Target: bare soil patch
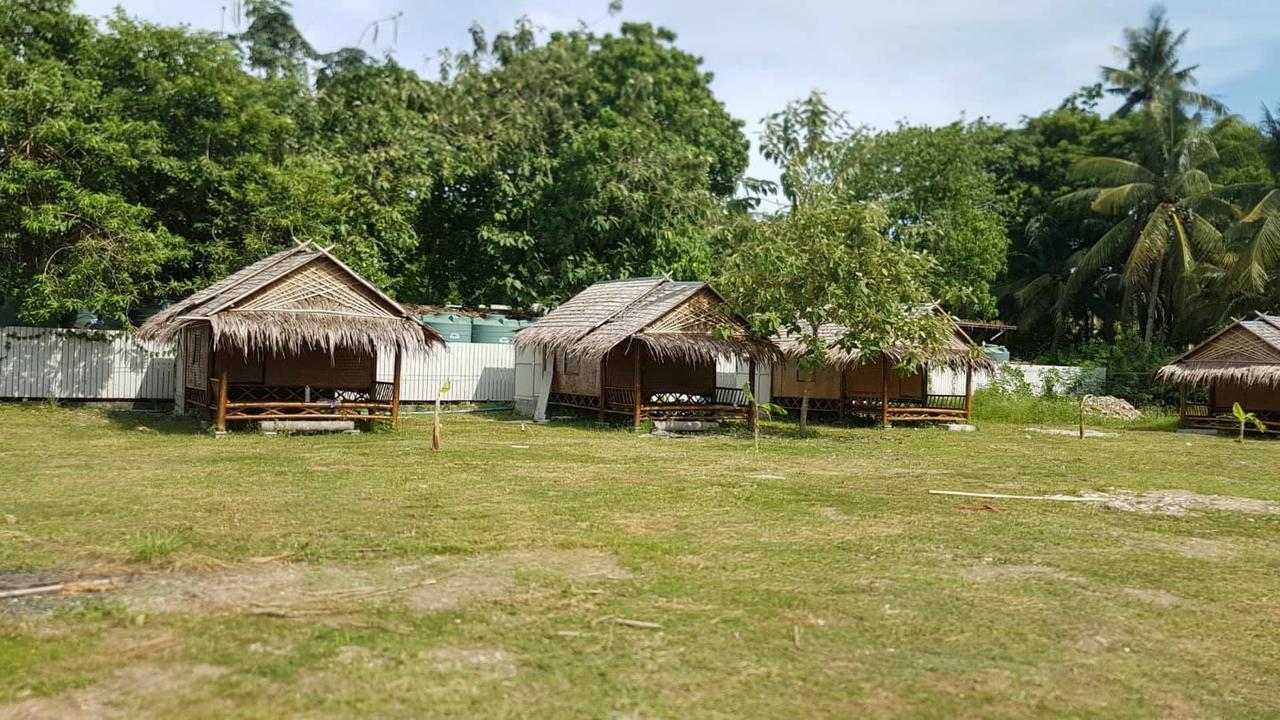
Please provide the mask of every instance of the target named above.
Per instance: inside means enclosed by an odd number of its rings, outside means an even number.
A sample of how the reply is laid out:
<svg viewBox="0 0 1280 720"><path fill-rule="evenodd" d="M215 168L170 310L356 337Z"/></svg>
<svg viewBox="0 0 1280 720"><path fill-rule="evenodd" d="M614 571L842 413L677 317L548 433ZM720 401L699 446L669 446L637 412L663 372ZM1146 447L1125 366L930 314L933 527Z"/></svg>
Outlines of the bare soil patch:
<svg viewBox="0 0 1280 720"><path fill-rule="evenodd" d="M1209 510L1239 512L1254 514L1280 514L1280 503L1256 499L1215 495L1204 495L1182 490L1155 490L1140 494L1133 491L1123 490L1114 490L1108 493L1084 491L1079 494L1083 497L1097 498L1108 508L1129 512L1183 516L1195 515L1195 510Z"/></svg>
<svg viewBox="0 0 1280 720"><path fill-rule="evenodd" d="M980 563L969 567L964 572L965 578L976 581L994 581L1008 579L1050 579L1081 583L1087 582L1082 578L1062 571L1051 566L1044 565Z"/></svg>
<svg viewBox="0 0 1280 720"><path fill-rule="evenodd" d="M74 718L127 718L140 717L137 709L123 708L113 704L119 699L128 698L140 708L147 708L146 715L160 717L177 708L173 707L174 699L193 687L216 680L227 672L226 668L210 665L178 663L174 664L138 663L126 667L107 678L88 687L65 691L46 697L29 698L5 705L0 705L0 720L32 720Z"/></svg>
<svg viewBox="0 0 1280 720"><path fill-rule="evenodd" d="M219 572L142 577L115 595L134 611L149 612L227 611L321 620L346 614L365 604L398 604L430 613L474 602L499 599L514 591L521 573L547 575L577 583L629 578L629 574L606 551L541 549L508 552L469 558L434 557L418 561L390 560L362 563L274 563Z"/></svg>
<svg viewBox="0 0 1280 720"><path fill-rule="evenodd" d="M1125 588L1121 590L1122 594L1130 598L1154 605L1161 608L1172 608L1184 604L1184 599L1173 593L1164 590L1144 588Z"/></svg>

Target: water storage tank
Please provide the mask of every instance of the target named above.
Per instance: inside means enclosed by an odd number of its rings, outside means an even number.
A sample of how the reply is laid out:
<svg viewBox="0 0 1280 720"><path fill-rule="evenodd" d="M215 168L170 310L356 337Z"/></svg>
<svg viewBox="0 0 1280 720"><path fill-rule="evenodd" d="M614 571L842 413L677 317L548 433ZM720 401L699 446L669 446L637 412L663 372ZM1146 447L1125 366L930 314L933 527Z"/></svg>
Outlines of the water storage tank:
<svg viewBox="0 0 1280 720"><path fill-rule="evenodd" d="M438 332L448 342L460 343L471 342L473 334L472 329L472 318L462 315L440 313L436 314L427 314L418 316L420 321Z"/></svg>
<svg viewBox="0 0 1280 720"><path fill-rule="evenodd" d="M982 351L991 359L999 363L1006 363L1010 362L1011 356L1009 351L1005 346L988 344L982 344Z"/></svg>
<svg viewBox="0 0 1280 720"><path fill-rule="evenodd" d="M478 343L489 343L508 344L513 341L515 331L519 328L518 320L497 316L474 318L472 326L472 341Z"/></svg>

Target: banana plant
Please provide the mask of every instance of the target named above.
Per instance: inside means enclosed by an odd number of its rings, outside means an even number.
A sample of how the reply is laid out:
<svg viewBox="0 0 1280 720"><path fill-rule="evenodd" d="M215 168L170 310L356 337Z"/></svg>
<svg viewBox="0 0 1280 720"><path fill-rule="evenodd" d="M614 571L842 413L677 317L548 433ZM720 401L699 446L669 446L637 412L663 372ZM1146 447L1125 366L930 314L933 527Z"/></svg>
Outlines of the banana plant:
<svg viewBox="0 0 1280 720"><path fill-rule="evenodd" d="M760 403L754 394L750 382L745 382L742 387L743 394L749 405L752 420L753 434L755 450L759 451L759 427L761 419L767 419L776 414L780 416L788 414L786 410L780 406L772 403Z"/></svg>
<svg viewBox="0 0 1280 720"><path fill-rule="evenodd" d="M435 410L433 418L432 443L433 452L441 450L441 398L451 390L451 380L448 380L440 389L435 400Z"/></svg>
<svg viewBox="0 0 1280 720"><path fill-rule="evenodd" d="M1253 412L1246 412L1238 402L1234 402L1232 408L1232 413L1239 424L1237 443L1243 443L1244 439L1244 435L1247 423L1252 423L1259 432L1266 433L1266 426Z"/></svg>

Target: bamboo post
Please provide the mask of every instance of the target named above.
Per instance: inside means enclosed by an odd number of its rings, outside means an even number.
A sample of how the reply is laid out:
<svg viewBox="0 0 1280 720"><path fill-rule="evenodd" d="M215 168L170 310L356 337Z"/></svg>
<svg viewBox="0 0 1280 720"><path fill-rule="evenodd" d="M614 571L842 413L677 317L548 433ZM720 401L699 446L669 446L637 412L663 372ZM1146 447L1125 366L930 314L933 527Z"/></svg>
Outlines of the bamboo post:
<svg viewBox="0 0 1280 720"><path fill-rule="evenodd" d="M228 369L225 365L219 374L218 387L218 392L216 416L216 423L215 427L217 432L222 433L226 432L226 420L228 397L228 391L229 373Z"/></svg>
<svg viewBox="0 0 1280 720"><path fill-rule="evenodd" d="M601 357L599 367L598 390L599 394L598 405L599 403L598 416L598 421L604 423L606 416L606 388L607 366L608 352Z"/></svg>
<svg viewBox="0 0 1280 720"><path fill-rule="evenodd" d="M889 385L889 360L887 354L881 353L882 383L882 409L881 413L882 419L882 427L889 428L889 402L890 398Z"/></svg>
<svg viewBox="0 0 1280 720"><path fill-rule="evenodd" d="M753 398L758 397L756 391L756 362L754 358L750 358L748 365L748 386ZM748 427L754 431L758 422L756 404L753 402L748 404Z"/></svg>
<svg viewBox="0 0 1280 720"><path fill-rule="evenodd" d="M634 346L633 369L633 429L639 429L642 417L642 389L641 372L642 368L641 355L644 349L642 345L637 344Z"/></svg>
<svg viewBox="0 0 1280 720"><path fill-rule="evenodd" d="M391 405L391 425L393 429L397 428L400 403L401 380L402 368L402 353L398 346L395 351L393 367L393 375Z"/></svg>
<svg viewBox="0 0 1280 720"><path fill-rule="evenodd" d="M973 378L973 372L972 367L966 367L966 374L965 401L965 414L966 422L971 421L972 417Z"/></svg>
<svg viewBox="0 0 1280 720"><path fill-rule="evenodd" d="M837 375L838 377L838 418L843 419L846 414L847 392L847 374L849 370L849 364L839 366Z"/></svg>

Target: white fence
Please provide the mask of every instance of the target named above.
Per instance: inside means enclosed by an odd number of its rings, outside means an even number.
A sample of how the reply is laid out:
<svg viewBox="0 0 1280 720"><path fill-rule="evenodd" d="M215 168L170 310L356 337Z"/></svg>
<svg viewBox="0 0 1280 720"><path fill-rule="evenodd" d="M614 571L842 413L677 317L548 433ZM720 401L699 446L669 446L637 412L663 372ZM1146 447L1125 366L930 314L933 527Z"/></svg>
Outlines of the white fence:
<svg viewBox="0 0 1280 720"><path fill-rule="evenodd" d="M1023 388L1036 395L1043 394L1047 385L1054 393L1063 394L1079 390L1086 392L1099 392L1105 384L1106 368L1086 368L1075 366L1057 366L1020 363L1002 364L995 374L980 372L974 375L974 388L979 389L995 385L1008 389ZM929 379L930 391L942 394L965 394L965 373L943 369L933 369Z"/></svg>
<svg viewBox="0 0 1280 720"><path fill-rule="evenodd" d="M450 384L450 391L440 398L444 401L462 401L483 402L494 401L511 402L514 397L515 369L515 346L510 344L482 343L447 343L443 350L438 349L430 353L411 353L402 358L401 398L403 402L432 402L446 381ZM379 357L378 377L389 381L392 377L393 361L390 353L381 353Z"/></svg>
<svg viewBox="0 0 1280 720"><path fill-rule="evenodd" d="M0 327L0 398L23 399L129 400L171 400L174 395L174 349L168 345L142 342L125 332L27 327Z"/></svg>
<svg viewBox="0 0 1280 720"><path fill-rule="evenodd" d="M174 398L175 349L169 345L139 341L134 335L121 331L88 330L24 327L0 327L0 398L123 401L170 401ZM449 401L511 401L514 395L514 346L500 344L462 343L429 353L412 353L403 358L401 398L404 402L432 402L445 382L451 382L451 390L441 399ZM389 353L382 353L379 362L379 376L390 380L392 361Z"/></svg>

